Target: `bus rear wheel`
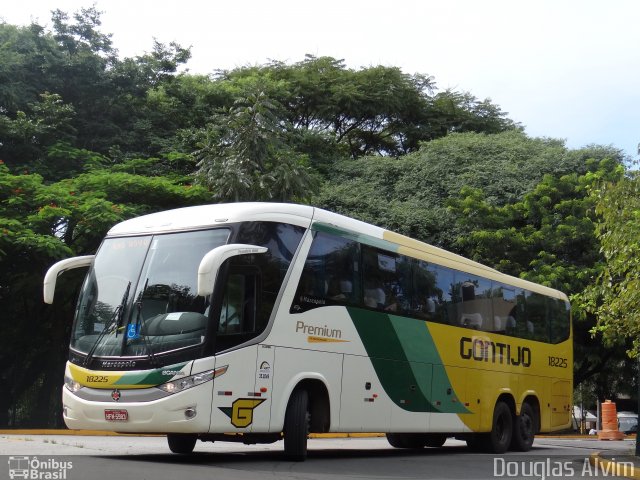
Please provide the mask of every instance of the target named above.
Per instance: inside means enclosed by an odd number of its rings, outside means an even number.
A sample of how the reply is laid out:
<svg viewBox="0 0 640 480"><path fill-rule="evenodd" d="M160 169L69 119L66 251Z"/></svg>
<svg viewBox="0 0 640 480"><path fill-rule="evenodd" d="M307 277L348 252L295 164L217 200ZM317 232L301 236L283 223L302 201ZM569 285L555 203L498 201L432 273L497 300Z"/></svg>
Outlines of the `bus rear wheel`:
<svg viewBox="0 0 640 480"><path fill-rule="evenodd" d="M537 421L534 410L529 403L524 403L521 408L520 415L516 417L513 426L513 430L511 444L511 449L517 451L528 451L531 449L535 436Z"/></svg>
<svg viewBox="0 0 640 480"><path fill-rule="evenodd" d="M197 439L197 435L187 434L168 434L167 436L168 444L170 449L173 453L182 454L187 454L192 453L196 443Z"/></svg>
<svg viewBox="0 0 640 480"><path fill-rule="evenodd" d="M284 450L287 458L294 461L305 461L307 454L307 442L310 420L308 391L300 389L294 391L289 401L285 415L284 430Z"/></svg>
<svg viewBox="0 0 640 480"><path fill-rule="evenodd" d="M492 429L488 436L488 447L492 453L501 454L506 452L510 446L512 438L513 428L513 416L510 408L504 401L497 401L494 411Z"/></svg>

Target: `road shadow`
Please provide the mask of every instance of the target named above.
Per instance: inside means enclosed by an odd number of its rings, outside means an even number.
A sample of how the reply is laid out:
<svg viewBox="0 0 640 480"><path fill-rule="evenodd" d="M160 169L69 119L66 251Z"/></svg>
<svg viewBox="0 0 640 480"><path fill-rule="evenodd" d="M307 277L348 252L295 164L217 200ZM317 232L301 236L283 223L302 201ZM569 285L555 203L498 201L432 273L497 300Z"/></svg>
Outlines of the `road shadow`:
<svg viewBox="0 0 640 480"><path fill-rule="evenodd" d="M382 448L365 449L351 448L313 448L308 450L307 462L321 461L326 462L336 461L370 459L375 462L393 459L416 459L457 456L462 455L478 458L493 459L497 455L473 451L463 445L455 445L436 448L410 449ZM239 450L235 452L197 451L190 454L158 453L151 453L116 455L102 455L98 458L107 458L136 462L149 462L173 464L204 464L215 463L216 465L240 463L285 462L294 464L299 463L288 460L283 450ZM527 455L546 456L555 451L553 447L535 446ZM508 452L505 456L520 456L524 454L516 452Z"/></svg>
<svg viewBox="0 0 640 480"><path fill-rule="evenodd" d="M498 457L513 462L541 462L550 457L558 461L583 462L585 457L574 453L560 457L557 450L545 446L535 447L528 453L509 452L503 456L472 452L464 445L453 445L439 448L426 448L418 450L387 448L313 448L309 450L307 460L303 462L291 462L281 450L198 451L185 455L166 453L149 453L95 456L86 463L92 466L91 471L101 471L112 474L108 478L169 478L181 480L194 480L216 478L232 480L263 478L301 479L354 478L413 480L427 478L435 478L469 480L473 478L493 478Z"/></svg>

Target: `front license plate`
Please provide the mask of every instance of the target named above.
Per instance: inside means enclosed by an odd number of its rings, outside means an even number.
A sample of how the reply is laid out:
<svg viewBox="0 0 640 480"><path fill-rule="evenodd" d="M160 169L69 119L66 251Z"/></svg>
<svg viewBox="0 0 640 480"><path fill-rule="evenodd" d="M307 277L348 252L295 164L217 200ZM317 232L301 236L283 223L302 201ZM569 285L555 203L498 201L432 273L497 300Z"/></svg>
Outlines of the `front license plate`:
<svg viewBox="0 0 640 480"><path fill-rule="evenodd" d="M127 421L128 419L128 411L126 410L117 410L109 409L111 410L106 410L104 411L105 415L105 420L110 421Z"/></svg>

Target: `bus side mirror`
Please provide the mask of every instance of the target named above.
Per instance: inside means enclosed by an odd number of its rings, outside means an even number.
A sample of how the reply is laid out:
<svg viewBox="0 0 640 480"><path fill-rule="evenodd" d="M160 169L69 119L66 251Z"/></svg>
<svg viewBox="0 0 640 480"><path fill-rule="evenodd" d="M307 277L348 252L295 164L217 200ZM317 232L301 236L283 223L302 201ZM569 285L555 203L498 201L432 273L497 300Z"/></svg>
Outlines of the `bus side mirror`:
<svg viewBox="0 0 640 480"><path fill-rule="evenodd" d="M197 296L207 296L213 293L216 276L219 269L225 260L232 257L242 255L259 254L267 252L269 248L245 244L229 244L215 248L207 253L201 261L198 270Z"/></svg>
<svg viewBox="0 0 640 480"><path fill-rule="evenodd" d="M58 275L68 270L90 266L94 258L94 255L88 255L86 256L81 256L65 259L58 262L48 269L44 279L43 288L43 292L44 302L51 305L53 302L56 284Z"/></svg>

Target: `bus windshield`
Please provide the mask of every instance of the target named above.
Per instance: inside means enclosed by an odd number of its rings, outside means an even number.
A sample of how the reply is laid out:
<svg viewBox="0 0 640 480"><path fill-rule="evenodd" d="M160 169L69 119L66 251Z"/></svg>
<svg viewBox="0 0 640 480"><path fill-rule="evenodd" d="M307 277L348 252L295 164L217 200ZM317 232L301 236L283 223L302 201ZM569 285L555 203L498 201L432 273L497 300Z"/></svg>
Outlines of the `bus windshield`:
<svg viewBox="0 0 640 480"><path fill-rule="evenodd" d="M148 236L106 239L96 256L94 264L86 279L81 292L71 337L71 348L78 352L90 356L148 356L201 344L204 340L210 299L196 295L198 266L205 254L214 248L227 243L230 232L229 228Z"/></svg>

